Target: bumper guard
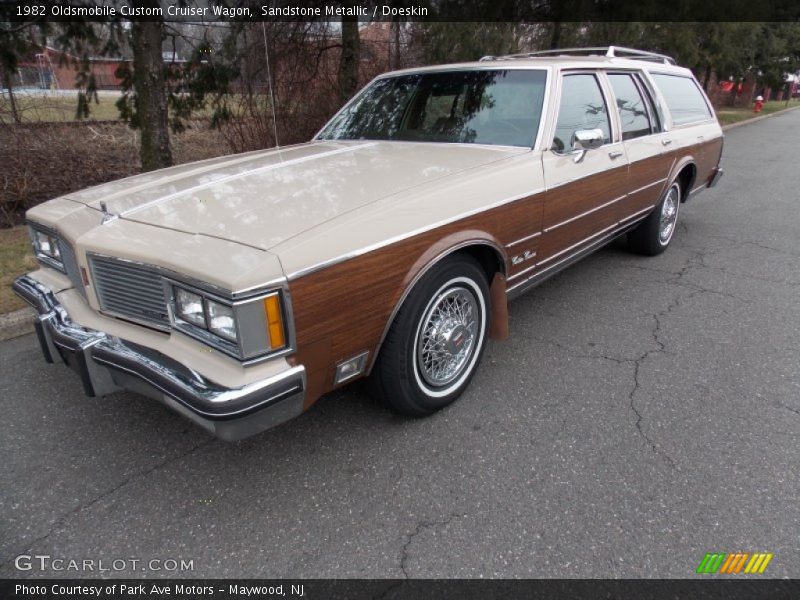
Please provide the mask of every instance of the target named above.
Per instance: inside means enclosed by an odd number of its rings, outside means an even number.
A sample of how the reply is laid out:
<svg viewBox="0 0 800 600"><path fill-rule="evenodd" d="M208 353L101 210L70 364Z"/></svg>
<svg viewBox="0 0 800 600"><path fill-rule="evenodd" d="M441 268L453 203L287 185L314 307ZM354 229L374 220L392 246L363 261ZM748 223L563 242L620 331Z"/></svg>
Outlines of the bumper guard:
<svg viewBox="0 0 800 600"><path fill-rule="evenodd" d="M14 281L13 290L33 307L37 314L35 329L45 360L50 363L61 360L78 374L88 396L102 396L122 390L129 390L160 401L224 440L233 441L253 435L299 415L303 410L306 383L304 366L294 366L275 376L237 388L227 388L214 383L187 367L159 352L74 323L53 292L31 277L24 275Z"/></svg>

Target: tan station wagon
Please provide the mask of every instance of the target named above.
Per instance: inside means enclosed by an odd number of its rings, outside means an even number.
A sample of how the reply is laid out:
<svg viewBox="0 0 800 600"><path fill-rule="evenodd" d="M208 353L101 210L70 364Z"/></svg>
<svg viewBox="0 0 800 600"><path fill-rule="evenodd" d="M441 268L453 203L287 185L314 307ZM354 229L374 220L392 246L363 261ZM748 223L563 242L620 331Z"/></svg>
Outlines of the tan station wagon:
<svg viewBox="0 0 800 600"><path fill-rule="evenodd" d="M485 58L478 62L407 70L380 75L351 101L308 143L209 160L144 174L63 196L29 210L27 217L40 269L16 280L13 288L37 310L36 330L46 361L64 362L78 373L88 396L101 396L125 389L155 398L226 440L241 439L299 415L326 392L367 375L374 394L396 412L425 416L455 401L477 370L487 339L507 337L507 301L624 233L632 251L650 256L664 251L673 237L681 205L721 177L722 132L709 103L692 74L668 57L614 46Z"/></svg>

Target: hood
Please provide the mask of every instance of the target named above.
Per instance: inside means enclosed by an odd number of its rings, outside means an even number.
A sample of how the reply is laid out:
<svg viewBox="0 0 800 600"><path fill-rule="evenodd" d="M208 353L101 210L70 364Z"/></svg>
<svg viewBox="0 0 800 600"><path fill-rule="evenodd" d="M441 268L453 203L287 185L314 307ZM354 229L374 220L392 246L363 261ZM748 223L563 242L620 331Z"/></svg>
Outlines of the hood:
<svg viewBox="0 0 800 600"><path fill-rule="evenodd" d="M300 233L369 203L475 167L528 151L524 148L492 147L461 144L355 141L320 141L274 150L219 158L144 174L88 189L65 197L99 210L101 201L105 202L108 210L122 219L193 234L200 234L232 241L266 250Z"/></svg>

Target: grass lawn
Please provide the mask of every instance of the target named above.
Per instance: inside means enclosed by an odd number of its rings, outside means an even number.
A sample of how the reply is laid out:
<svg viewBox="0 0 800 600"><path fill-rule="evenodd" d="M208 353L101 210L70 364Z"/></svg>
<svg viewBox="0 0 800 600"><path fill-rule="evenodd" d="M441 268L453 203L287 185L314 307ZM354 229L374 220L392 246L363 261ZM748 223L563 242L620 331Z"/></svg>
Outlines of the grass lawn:
<svg viewBox="0 0 800 600"><path fill-rule="evenodd" d="M77 91L62 91L53 93L15 93L14 97L18 113L22 122L53 122L76 121ZM120 120L120 116L116 103L121 94L116 92L104 91L98 94L98 103L90 102L90 114L86 120L91 121ZM13 123L10 101L6 93L1 93L0 98L0 123ZM207 107L194 113L195 118L209 118L213 111Z"/></svg>
<svg viewBox="0 0 800 600"><path fill-rule="evenodd" d="M76 93L65 93L58 94L14 94L18 113L23 122L50 122L71 121L75 120L77 101ZM102 120L119 120L119 112L115 104L119 96L115 94L104 94L99 95L99 103L91 102L89 120L95 121ZM13 119L8 95L4 93L0 99L0 121L11 123Z"/></svg>
<svg viewBox="0 0 800 600"><path fill-rule="evenodd" d="M19 226L9 229L0 229L0 314L4 314L27 306L27 304L14 294L11 288L11 284L16 277L37 268L37 262L33 255L29 235L25 226Z"/></svg>
<svg viewBox="0 0 800 600"><path fill-rule="evenodd" d="M786 100L778 101L771 101L765 103L761 113L757 114L754 113L752 107L746 108L729 108L725 107L717 109L717 114L720 124L724 126L746 120L754 117L772 113L782 110L800 105L800 99L793 99L787 104Z"/></svg>

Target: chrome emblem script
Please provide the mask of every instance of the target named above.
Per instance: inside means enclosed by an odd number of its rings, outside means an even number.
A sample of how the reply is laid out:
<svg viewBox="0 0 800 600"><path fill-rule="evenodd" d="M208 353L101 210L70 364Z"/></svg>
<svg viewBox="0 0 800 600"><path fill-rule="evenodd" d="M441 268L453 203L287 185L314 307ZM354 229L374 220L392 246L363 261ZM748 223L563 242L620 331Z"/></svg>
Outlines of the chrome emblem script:
<svg viewBox="0 0 800 600"><path fill-rule="evenodd" d="M529 250L525 250L525 252L520 255L514 256L512 259L512 264L517 265L523 262L531 259L536 256L536 252Z"/></svg>

